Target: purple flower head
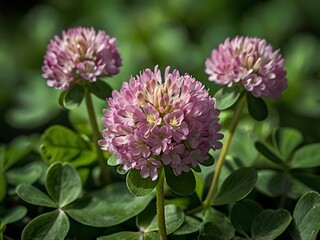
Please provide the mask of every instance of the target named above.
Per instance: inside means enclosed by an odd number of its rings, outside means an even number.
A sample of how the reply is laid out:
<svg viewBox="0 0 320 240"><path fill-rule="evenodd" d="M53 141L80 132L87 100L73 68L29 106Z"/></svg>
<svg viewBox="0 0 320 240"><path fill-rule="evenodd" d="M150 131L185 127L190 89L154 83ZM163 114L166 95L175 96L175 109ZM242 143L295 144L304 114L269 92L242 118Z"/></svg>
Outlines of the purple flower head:
<svg viewBox="0 0 320 240"><path fill-rule="evenodd" d="M47 79L48 86L58 89L66 90L73 84L78 82L83 79L92 82L96 81L97 77L111 76L117 74L122 63L116 44L116 39L112 38L103 31L96 32L93 28L85 28L80 27L76 28L72 28L62 32L62 38L55 36L49 43L46 54L44 58L44 64L42 68L43 72L43 77Z"/></svg>
<svg viewBox="0 0 320 240"><path fill-rule="evenodd" d="M284 60L278 50L273 52L272 46L263 39L246 37L237 37L232 40L228 39L216 49L212 50L211 57L207 59L205 63L206 67L205 71L209 76L209 80L222 85L226 85L230 87L234 84L241 84L245 90L251 92L253 96L258 97L278 98L281 94L283 90L287 87L286 72L284 68Z"/></svg>
<svg viewBox="0 0 320 240"><path fill-rule="evenodd" d="M103 140L98 141L103 150L107 149L118 157L118 163L123 165L124 169L134 169L139 170L142 178L150 177L154 181L158 176L158 170L161 166L166 165L171 167L176 176L188 171L199 163L203 163L207 159L207 155L210 149L219 149L223 145L219 142L224 136L219 132L221 128L218 122L219 118L219 111L215 107L215 99L209 96L203 85L188 74L181 76L176 69L171 74L167 66L163 79L157 65L154 70L147 69L138 76L132 77L129 82L124 82L120 91L113 91L112 97L107 100L109 108L104 110L103 124L106 128L103 132Z"/></svg>

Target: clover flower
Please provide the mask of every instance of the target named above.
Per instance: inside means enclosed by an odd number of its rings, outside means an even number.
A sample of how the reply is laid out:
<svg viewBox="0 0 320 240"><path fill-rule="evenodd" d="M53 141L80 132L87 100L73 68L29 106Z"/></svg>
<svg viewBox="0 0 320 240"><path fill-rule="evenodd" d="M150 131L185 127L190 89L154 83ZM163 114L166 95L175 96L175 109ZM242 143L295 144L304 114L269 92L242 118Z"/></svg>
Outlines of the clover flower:
<svg viewBox="0 0 320 240"><path fill-rule="evenodd" d="M123 165L124 170L135 169L139 170L142 178L150 177L153 181L157 179L159 168L163 165L169 165L176 176L188 171L199 163L203 163L208 157L208 150L213 149L219 149L222 145L219 141L224 136L219 132L221 128L218 122L220 112L215 107L215 99L209 96L203 85L188 74L181 76L176 69L170 74L168 66L165 71L164 79L162 79L160 71L156 65L154 71L147 69L138 76L132 77L129 82L124 82L120 91L113 91L112 96L107 100L109 108L104 110L103 124L106 127L102 134L104 139L99 141L102 149L107 150L118 157L117 163Z"/></svg>
<svg viewBox="0 0 320 240"><path fill-rule="evenodd" d="M111 76L117 74L121 65L121 61L116 44L116 39L112 38L103 31L96 32L93 28L85 28L79 27L77 28L72 28L62 32L62 38L55 36L49 43L46 54L44 58L44 64L42 68L43 72L44 72L42 76L47 79L48 86L58 89L66 90L73 84L85 80L92 82L96 81L97 77Z"/></svg>
<svg viewBox="0 0 320 240"><path fill-rule="evenodd" d="M216 49L212 50L211 57L207 59L205 63L206 67L205 71L209 76L209 80L213 81L218 84L225 85L230 87L234 84L241 84L245 90L251 92L253 96L258 97L278 98L283 90L287 87L286 72L284 68L284 60L278 50L273 52L272 46L263 39L246 37L237 37L232 40L228 39Z"/></svg>

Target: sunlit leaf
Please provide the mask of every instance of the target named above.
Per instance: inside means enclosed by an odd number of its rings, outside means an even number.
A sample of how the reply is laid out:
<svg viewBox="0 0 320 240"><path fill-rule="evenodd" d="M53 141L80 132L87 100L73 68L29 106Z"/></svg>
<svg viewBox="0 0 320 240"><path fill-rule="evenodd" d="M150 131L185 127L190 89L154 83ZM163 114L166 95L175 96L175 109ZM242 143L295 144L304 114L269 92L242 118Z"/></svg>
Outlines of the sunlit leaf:
<svg viewBox="0 0 320 240"><path fill-rule="evenodd" d="M200 176L196 173L194 173L194 176L196 181L196 185L195 192L197 195L200 201L202 200L203 191L204 189L204 183Z"/></svg>
<svg viewBox="0 0 320 240"><path fill-rule="evenodd" d="M287 210L283 209L273 210L269 209L263 211L255 217L253 221L251 230L252 236L252 238L257 240L274 239L280 235L289 225L291 221L292 218L290 214Z"/></svg>
<svg viewBox="0 0 320 240"><path fill-rule="evenodd" d="M111 155L108 159L107 161L108 165L112 166L116 166L119 164L117 163L118 157L115 155Z"/></svg>
<svg viewBox="0 0 320 240"><path fill-rule="evenodd" d="M46 240L53 240L51 239L60 240L64 240L69 230L70 224L67 216L62 210L56 210L51 212L43 214L35 218L30 222L27 225L24 229L22 233L22 240L33 240L37 239Z"/></svg>
<svg viewBox="0 0 320 240"><path fill-rule="evenodd" d="M70 165L66 163L60 163L58 162L50 166L46 174L46 188L49 194L59 207L63 207L72 202L78 198L82 190L82 184L81 179L79 175L75 169Z"/></svg>
<svg viewBox="0 0 320 240"><path fill-rule="evenodd" d="M41 147L41 153L45 160L46 160L50 163L59 162L69 162L72 166L76 167L90 164L95 160L96 154L93 150L89 143L82 139L78 134L67 128L62 126L55 125L48 128L42 136L43 143Z"/></svg>
<svg viewBox="0 0 320 240"><path fill-rule="evenodd" d="M216 104L216 108L220 109L218 110L223 110L228 108L234 105L234 104L239 98L241 94L242 90L239 86L234 86L230 88L228 87L223 87L218 90L215 94L214 97L217 99Z"/></svg>
<svg viewBox="0 0 320 240"><path fill-rule="evenodd" d="M143 211L154 197L153 193L143 197L134 197L128 190L124 183L114 183L102 189L88 194L88 195L83 198L78 200L65 208L67 213L75 220L83 224L96 227L106 227L116 225L127 220Z"/></svg>

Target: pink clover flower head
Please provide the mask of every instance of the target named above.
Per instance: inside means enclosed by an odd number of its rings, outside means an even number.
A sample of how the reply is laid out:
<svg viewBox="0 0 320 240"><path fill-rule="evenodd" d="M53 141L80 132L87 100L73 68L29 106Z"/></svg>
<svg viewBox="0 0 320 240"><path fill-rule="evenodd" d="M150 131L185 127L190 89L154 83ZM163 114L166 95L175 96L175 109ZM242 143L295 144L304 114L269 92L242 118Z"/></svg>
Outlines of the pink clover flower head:
<svg viewBox="0 0 320 240"><path fill-rule="evenodd" d="M48 86L60 89L67 90L71 85L81 81L82 80L93 82L99 77L111 76L117 74L122 63L116 44L116 39L112 38L103 31L96 32L93 28L88 28L78 27L76 28L72 28L62 32L62 37L56 36L49 43L46 54L44 58L44 63L42 68L43 72L43 76L47 81Z"/></svg>
<svg viewBox="0 0 320 240"><path fill-rule="evenodd" d="M241 84L245 90L251 92L253 96L260 97L260 96L274 99L280 97L283 90L287 88L286 70L284 68L284 60L279 51L280 50L273 51L272 47L265 39L245 37L236 37L233 39L226 39L224 43L219 45L217 49L212 50L211 57L206 60L205 64L206 68L205 71L209 76L209 80L222 85L230 87L234 84Z"/></svg>
<svg viewBox="0 0 320 240"><path fill-rule="evenodd" d="M164 78L156 65L154 71L147 69L135 77L131 77L130 82L124 82L120 91L113 91L112 96L107 100L109 108L104 110L103 123L105 127L103 131L103 139L99 141L101 148L109 151L118 157L118 163L123 165L124 169L135 169L139 171L142 178L150 177L153 181L157 179L159 168L164 165L171 167L176 176L188 171L199 163L203 163L207 159L207 155L210 149L219 149L222 145L220 141L223 137L220 131L222 126L218 123L220 111L215 108L215 99L209 96L203 85L188 74L182 75L176 70L169 72L170 67L165 68Z"/></svg>

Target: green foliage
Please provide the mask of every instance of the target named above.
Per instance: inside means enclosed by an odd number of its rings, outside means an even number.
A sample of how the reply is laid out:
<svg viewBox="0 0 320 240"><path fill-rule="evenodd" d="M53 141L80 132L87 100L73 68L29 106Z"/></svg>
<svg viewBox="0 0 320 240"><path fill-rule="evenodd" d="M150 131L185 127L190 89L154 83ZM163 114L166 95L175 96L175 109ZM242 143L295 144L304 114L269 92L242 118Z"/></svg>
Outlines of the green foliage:
<svg viewBox="0 0 320 240"><path fill-rule="evenodd" d="M320 144L316 143L300 146L303 140L302 138L302 134L296 130L288 128L281 128L274 131L272 136L273 142L273 146L257 141L255 144L256 149L267 159L275 164L274 169L266 170L260 170L257 184L257 188L264 193L270 196L288 195L291 198L297 199L303 194L312 189L319 190L320 186L318 181L319 177L308 170L312 167L316 167L320 166L319 158L320 152Z"/></svg>
<svg viewBox="0 0 320 240"><path fill-rule="evenodd" d="M121 183L114 183L100 190L92 192L65 208L67 213L75 220L83 224L98 227L105 227L118 224L127 220L141 212L155 196L151 194L143 197L134 197L127 189L125 184Z"/></svg>
<svg viewBox="0 0 320 240"><path fill-rule="evenodd" d="M53 200L46 194L37 188L31 185L27 184L20 184L16 189L16 191L19 197L25 201L31 204L33 204L41 206L56 208L57 206Z"/></svg>
<svg viewBox="0 0 320 240"><path fill-rule="evenodd" d="M218 90L215 94L214 96L216 99L216 107L220 110L224 110L234 105L239 98L242 92L242 88L240 86L234 85L233 87L227 88L223 87Z"/></svg>
<svg viewBox="0 0 320 240"><path fill-rule="evenodd" d="M30 222L28 224L24 229L22 233L22 240L28 240L41 239L46 240L55 239L60 240L64 240L69 230L70 224L67 215L62 211L58 210L54 210L54 211L47 213L41 215L35 218Z"/></svg>
<svg viewBox="0 0 320 240"><path fill-rule="evenodd" d="M220 205L232 203L240 200L246 196L251 192L254 187L257 180L257 173L254 168L241 168L231 173L227 178L222 184L219 191L215 197L214 195L213 202L214 205Z"/></svg>
<svg viewBox="0 0 320 240"><path fill-rule="evenodd" d="M74 85L70 87L67 91L61 93L59 101L61 105L65 108L69 110L72 110L78 107L81 103L84 97L84 87L85 86L77 84L79 85Z"/></svg>
<svg viewBox="0 0 320 240"><path fill-rule="evenodd" d="M92 93L99 98L103 100L106 100L106 98L111 96L113 90L109 85L109 84L104 81L100 79L96 79L98 80L89 84L88 85L90 92Z"/></svg>
<svg viewBox="0 0 320 240"><path fill-rule="evenodd" d="M13 208L8 210L4 215L5 216L0 216L0 239L3 239L3 235L6 228L6 225L16 222L24 218L27 213L27 208L26 208L23 206L17 206Z"/></svg>
<svg viewBox="0 0 320 240"><path fill-rule="evenodd" d="M252 223L255 217L262 211L262 207L257 203L254 201L246 199L236 203L232 208L230 212L230 219L232 223L236 230L237 231L243 235L250 235L251 233L251 229Z"/></svg>
<svg viewBox="0 0 320 240"><path fill-rule="evenodd" d="M186 173L184 171L181 175L177 176L174 173L171 167L165 167L165 173L166 181L171 190L177 194L184 196L186 196L191 195L194 191L196 187L196 182L193 171L190 171ZM188 183L187 185L184 183Z"/></svg>
<svg viewBox="0 0 320 240"><path fill-rule="evenodd" d="M94 161L96 157L96 154L91 144L85 140L79 135L75 132L65 127L56 125L57 126L52 126L46 130L42 137L41 153L44 159L51 164L57 162L67 162L76 167L88 165Z"/></svg>
<svg viewBox="0 0 320 240"><path fill-rule="evenodd" d="M81 193L82 189L82 185L80 177L73 167L68 164L57 163L50 166L47 172L46 177L46 189L48 193L54 201L56 203L57 203L59 208L63 207L77 199Z"/></svg>
<svg viewBox="0 0 320 240"><path fill-rule="evenodd" d="M255 120L260 121L264 120L267 118L268 114L268 108L265 102L262 98L258 98L254 97L251 93L248 93L247 96L247 102L248 110L250 114Z"/></svg>
<svg viewBox="0 0 320 240"><path fill-rule="evenodd" d="M252 226L251 231L253 239L261 240L268 239L274 239L280 235L289 225L292 218L291 217L290 213L286 210L282 209L277 209L279 210L265 210L259 213L254 219L252 223Z"/></svg>
<svg viewBox="0 0 320 240"><path fill-rule="evenodd" d="M126 183L129 190L132 194L139 197L140 196L144 196L152 192L157 185L159 181L159 178L158 178L154 181L152 181L150 177L146 178L142 178L139 171L134 169L131 169L128 173L126 179ZM161 173L161 169L159 172L159 176Z"/></svg>
<svg viewBox="0 0 320 240"><path fill-rule="evenodd" d="M209 209L205 211L200 231L199 239L204 240L214 239L221 240L230 239L234 238L235 230L227 216L226 216L220 212L212 208L209 208Z"/></svg>
<svg viewBox="0 0 320 240"><path fill-rule="evenodd" d="M168 238L173 240L192 239L256 239L289 239L312 240L319 238L320 192L320 145L319 58L320 52L319 29L319 1L266 1L258 0L237 2L202 0L196 5L193 0L161 1L99 1L93 2L81 0L59 1L48 0L40 3L28 2L18 8L13 4L1 4L0 29L0 113L0 239L129 239L161 240L158 231L154 196L153 192L159 181L144 180L137 170L125 171L121 165L117 167L117 157L105 152L105 159L111 167L112 182L104 187L97 180L96 143L89 140L93 134L83 99L85 86L94 95L93 99L100 131L102 127L102 109L108 108L105 100L125 82L145 68L170 65L182 73L187 72L206 85L210 95L216 97L216 107L221 110L220 121L225 137L233 112L233 108L241 95L246 94L248 107L243 113L226 158L212 203L213 207L203 212L201 205L208 191L214 168L213 164L220 151L211 151L209 160L178 177L166 166L161 171L166 174L165 197ZM41 75L41 67L46 46L52 37L75 23L104 30L116 37L123 64L120 73L113 77L74 85L68 91L58 91L47 86ZM236 35L264 37L285 57L288 87L276 102L254 97L235 84L231 88L219 86L209 81L204 71L204 63L211 50L225 39ZM43 132L41 141L36 137L20 135Z"/></svg>
<svg viewBox="0 0 320 240"><path fill-rule="evenodd" d="M293 215L293 220L290 226L290 233L294 239L301 240L311 240L316 239L318 233L320 229L320 197L319 193L315 192L308 192L301 197L297 203L294 210Z"/></svg>

